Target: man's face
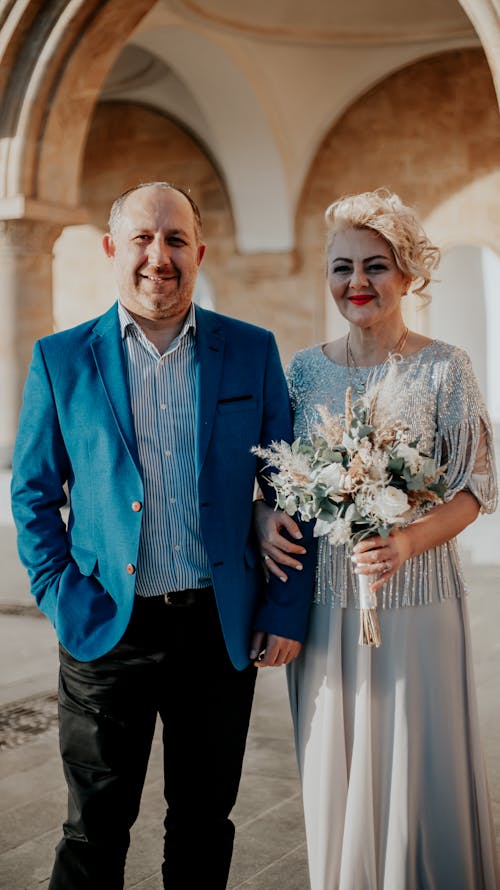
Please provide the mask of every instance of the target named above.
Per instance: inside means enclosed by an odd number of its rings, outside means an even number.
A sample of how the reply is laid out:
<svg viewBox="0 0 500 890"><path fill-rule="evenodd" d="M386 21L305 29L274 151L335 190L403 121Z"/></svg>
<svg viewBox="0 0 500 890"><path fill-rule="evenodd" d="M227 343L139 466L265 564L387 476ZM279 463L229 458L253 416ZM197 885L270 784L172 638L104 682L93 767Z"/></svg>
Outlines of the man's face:
<svg viewBox="0 0 500 890"><path fill-rule="evenodd" d="M106 254L112 259L120 302L133 314L152 321L170 320L179 321L184 317L190 306L198 269L205 250L205 245L199 242L196 233L192 208L185 196L175 190L151 186L139 189L127 197L122 207L117 229L112 235L108 234L104 236L103 244Z"/></svg>

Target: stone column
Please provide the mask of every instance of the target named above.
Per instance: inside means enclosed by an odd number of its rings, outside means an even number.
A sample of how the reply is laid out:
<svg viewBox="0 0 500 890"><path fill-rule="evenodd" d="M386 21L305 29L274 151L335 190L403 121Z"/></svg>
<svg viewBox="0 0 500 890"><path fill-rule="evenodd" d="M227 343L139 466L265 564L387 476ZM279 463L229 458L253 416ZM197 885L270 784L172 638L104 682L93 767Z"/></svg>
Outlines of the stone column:
<svg viewBox="0 0 500 890"><path fill-rule="evenodd" d="M61 226L45 220L11 219L0 221L0 258L1 280L0 303L0 467L5 468L10 466L23 388L34 341L40 337L51 333L53 329L52 296L52 254L54 242L61 232Z"/></svg>

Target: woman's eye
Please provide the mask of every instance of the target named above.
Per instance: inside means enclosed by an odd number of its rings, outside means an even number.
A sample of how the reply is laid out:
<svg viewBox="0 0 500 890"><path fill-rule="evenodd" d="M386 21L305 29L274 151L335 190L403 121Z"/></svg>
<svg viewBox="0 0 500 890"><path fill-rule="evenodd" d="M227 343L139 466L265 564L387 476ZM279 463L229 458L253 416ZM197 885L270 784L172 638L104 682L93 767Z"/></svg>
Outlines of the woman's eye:
<svg viewBox="0 0 500 890"><path fill-rule="evenodd" d="M341 264L343 265L337 265L332 268L332 272L335 274L348 274L351 272L351 268L347 265L345 264Z"/></svg>
<svg viewBox="0 0 500 890"><path fill-rule="evenodd" d="M373 272L384 271L386 270L386 266L384 264L380 263L374 263L367 266L366 271L369 272Z"/></svg>

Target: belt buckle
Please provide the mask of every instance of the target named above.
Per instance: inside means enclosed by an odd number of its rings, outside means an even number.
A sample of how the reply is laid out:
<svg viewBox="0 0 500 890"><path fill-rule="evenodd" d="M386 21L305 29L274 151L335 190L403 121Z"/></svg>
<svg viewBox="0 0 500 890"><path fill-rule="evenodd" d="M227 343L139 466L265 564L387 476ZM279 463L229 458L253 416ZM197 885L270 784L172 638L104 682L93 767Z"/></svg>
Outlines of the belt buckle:
<svg viewBox="0 0 500 890"><path fill-rule="evenodd" d="M164 599L167 606L172 606L178 608L186 605L187 604L183 599L182 595L185 591L175 591L164 594Z"/></svg>

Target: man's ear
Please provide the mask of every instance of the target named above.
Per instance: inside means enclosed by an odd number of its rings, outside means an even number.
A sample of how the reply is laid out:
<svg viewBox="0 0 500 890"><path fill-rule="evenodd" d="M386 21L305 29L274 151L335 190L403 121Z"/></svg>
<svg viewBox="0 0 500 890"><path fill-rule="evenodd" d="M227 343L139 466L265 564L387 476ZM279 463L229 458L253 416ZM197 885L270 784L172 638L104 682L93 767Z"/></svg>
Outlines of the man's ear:
<svg viewBox="0 0 500 890"><path fill-rule="evenodd" d="M115 245L112 237L110 233L106 233L103 238L102 243L105 254L110 258L114 257L115 253Z"/></svg>
<svg viewBox="0 0 500 890"><path fill-rule="evenodd" d="M198 267L201 263L206 249L206 244L202 243L201 242L198 246L198 252L197 261Z"/></svg>

